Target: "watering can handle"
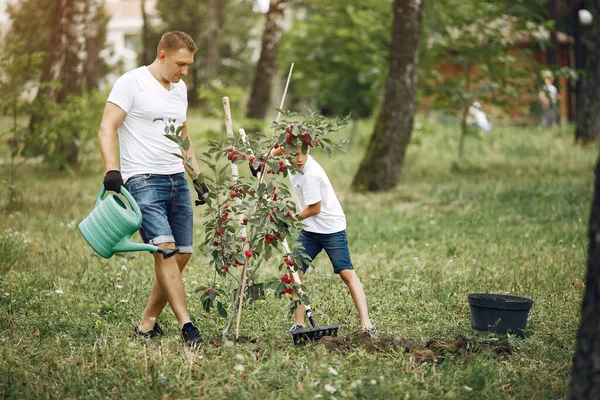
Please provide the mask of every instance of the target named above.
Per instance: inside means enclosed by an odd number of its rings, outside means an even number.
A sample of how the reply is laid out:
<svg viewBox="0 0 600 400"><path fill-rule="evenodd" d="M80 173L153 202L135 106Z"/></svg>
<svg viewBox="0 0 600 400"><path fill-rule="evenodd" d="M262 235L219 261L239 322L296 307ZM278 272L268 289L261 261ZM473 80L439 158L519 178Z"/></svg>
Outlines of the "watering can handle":
<svg viewBox="0 0 600 400"><path fill-rule="evenodd" d="M138 218L138 225L141 225L142 219L142 214L137 203L131 194L126 190L124 186L121 186L120 191L122 195L126 198L133 210ZM106 192L106 188L102 187L96 199L95 206L96 208L101 202Z"/></svg>

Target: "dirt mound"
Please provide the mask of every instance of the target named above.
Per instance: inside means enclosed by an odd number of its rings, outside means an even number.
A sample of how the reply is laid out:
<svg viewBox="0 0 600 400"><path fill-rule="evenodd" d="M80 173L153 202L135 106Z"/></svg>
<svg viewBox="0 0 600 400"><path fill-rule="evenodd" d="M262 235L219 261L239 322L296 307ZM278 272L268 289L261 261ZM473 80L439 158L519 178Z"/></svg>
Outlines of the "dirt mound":
<svg viewBox="0 0 600 400"><path fill-rule="evenodd" d="M367 332L359 332L343 336L330 336L324 337L315 343L315 345L322 345L329 351L345 354L356 348L364 348L370 353L379 353L402 352L411 355L415 362L422 363L441 363L449 356L456 356L465 357L472 353L486 352L500 358L506 358L512 354L512 349L506 339L486 339L470 338L460 335L455 338L434 338L429 340L423 345L407 340L399 340L391 338L372 338Z"/></svg>

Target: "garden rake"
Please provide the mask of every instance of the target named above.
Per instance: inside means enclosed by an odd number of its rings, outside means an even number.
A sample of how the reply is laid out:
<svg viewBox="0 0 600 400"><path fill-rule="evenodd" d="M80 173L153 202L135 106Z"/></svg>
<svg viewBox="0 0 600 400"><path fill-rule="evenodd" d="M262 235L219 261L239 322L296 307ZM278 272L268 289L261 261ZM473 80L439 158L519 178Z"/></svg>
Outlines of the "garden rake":
<svg viewBox="0 0 600 400"><path fill-rule="evenodd" d="M297 345L303 345L311 341L315 341L327 336L337 336L339 325L318 326L315 321L311 307L307 304L305 304L305 313L310 323L311 327L302 329L295 330L291 332L294 344ZM296 285L298 285L300 297L304 294L301 288L301 280L299 275L295 270L293 266L288 265L288 273ZM290 253L288 244L286 239L283 239L282 245L286 253Z"/></svg>

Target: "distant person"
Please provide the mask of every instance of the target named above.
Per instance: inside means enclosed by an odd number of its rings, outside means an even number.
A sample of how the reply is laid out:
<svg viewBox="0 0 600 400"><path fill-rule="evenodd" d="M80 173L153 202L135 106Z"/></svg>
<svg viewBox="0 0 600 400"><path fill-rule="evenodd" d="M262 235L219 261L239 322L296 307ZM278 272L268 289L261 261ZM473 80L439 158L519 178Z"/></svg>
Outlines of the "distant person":
<svg viewBox="0 0 600 400"><path fill-rule="evenodd" d="M541 72L544 84L538 95L541 103L541 127L545 129L551 128L554 124L559 125L558 90L553 84L553 74L547 70Z"/></svg>
<svg viewBox="0 0 600 400"><path fill-rule="evenodd" d="M178 248L179 253L165 260L159 253L153 254L155 277L143 316L135 331L134 337L148 339L161 336L163 332L157 321L167 301L179 323L183 340L191 347L199 345L203 340L198 330L191 321L187 309L185 293L181 275L193 252L193 209L183 163L170 153L182 153L176 144L164 136L164 124L154 122L155 118L175 119L177 124L183 124L182 138L188 137L186 117L188 103L186 85L181 79L188 74L188 68L194 61L194 55L198 49L192 38L187 33L175 31L164 34L158 44L156 60L150 65L141 67L126 73L117 80L106 103L98 137L106 172L103 183L106 190L119 192L123 184L139 205L143 218L140 233L144 242L168 249ZM198 204L203 204L207 186L194 181L199 198ZM192 145L186 155L191 158L195 173L199 172ZM117 158L115 132L118 132L120 147L120 167Z"/></svg>
<svg viewBox="0 0 600 400"><path fill-rule="evenodd" d="M482 110L481 105L478 101L475 101L469 108L470 119L470 123L475 125L483 131L488 132L492 130L493 126L489 121L484 111Z"/></svg>
<svg viewBox="0 0 600 400"><path fill-rule="evenodd" d="M360 329L373 337L376 333L376 329L369 318L365 293L351 261L348 243L346 236L346 218L344 212L325 171L308 153L303 154L301 150L301 144L299 139L297 148L292 150L289 144L285 151L281 147L270 153L276 156L286 153L292 155L292 161L303 173L290 173L290 182L297 197L300 210L299 217L303 220L304 228L300 233L297 242L302 245L304 253L312 260L324 249L332 264L333 272L339 275L348 288L355 306L358 312L361 324ZM289 332L293 332L304 328L304 321L305 307L301 305L296 308L294 315L294 323ZM301 264L299 273L301 280L309 265L301 263L302 259L297 252L295 259ZM253 175L257 176L259 170L251 168Z"/></svg>

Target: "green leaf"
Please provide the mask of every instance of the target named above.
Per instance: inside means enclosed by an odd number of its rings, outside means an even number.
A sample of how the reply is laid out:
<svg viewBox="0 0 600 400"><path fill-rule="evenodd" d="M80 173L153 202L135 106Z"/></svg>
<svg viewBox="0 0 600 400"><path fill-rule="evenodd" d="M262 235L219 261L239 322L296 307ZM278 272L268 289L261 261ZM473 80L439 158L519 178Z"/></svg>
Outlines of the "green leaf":
<svg viewBox="0 0 600 400"><path fill-rule="evenodd" d="M176 130L175 133L178 135L180 135L181 131L183 130L185 126L183 125L179 125Z"/></svg>
<svg viewBox="0 0 600 400"><path fill-rule="evenodd" d="M191 140L189 138L185 138L182 143L182 148L186 151L188 151L190 147L191 143Z"/></svg>
<svg viewBox="0 0 600 400"><path fill-rule="evenodd" d="M154 122L159 121L164 121L164 119L162 118L156 118L152 121Z"/></svg>
<svg viewBox="0 0 600 400"><path fill-rule="evenodd" d="M225 308L221 302L217 302L217 309L218 313L222 318L226 319L228 318L228 314Z"/></svg>
<svg viewBox="0 0 600 400"><path fill-rule="evenodd" d="M181 154L173 153L169 153L176 157L182 160L184 160L184 158Z"/></svg>

